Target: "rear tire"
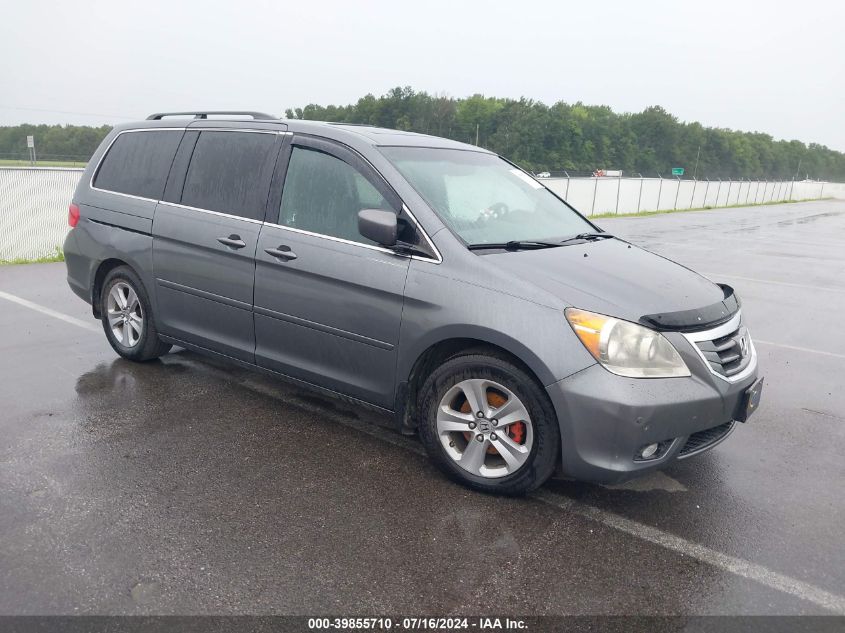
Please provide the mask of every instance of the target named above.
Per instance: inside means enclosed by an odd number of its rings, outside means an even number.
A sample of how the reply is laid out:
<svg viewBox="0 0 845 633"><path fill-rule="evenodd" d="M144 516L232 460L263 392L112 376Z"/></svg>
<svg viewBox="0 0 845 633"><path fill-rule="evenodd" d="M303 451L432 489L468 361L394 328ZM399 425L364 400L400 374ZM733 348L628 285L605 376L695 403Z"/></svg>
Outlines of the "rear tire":
<svg viewBox="0 0 845 633"><path fill-rule="evenodd" d="M141 362L155 359L168 352L172 346L160 340L150 302L145 288L135 272L129 266L120 266L111 270L105 277L100 295L100 309L101 319L106 336L113 349L122 357L132 361Z"/></svg>
<svg viewBox="0 0 845 633"><path fill-rule="evenodd" d="M560 453L560 432L554 409L544 390L530 374L507 359L478 351L471 351L448 359L428 377L420 391L418 430L422 441L430 457L441 470L454 480L476 490L506 495L522 495L541 486L553 473Z"/></svg>

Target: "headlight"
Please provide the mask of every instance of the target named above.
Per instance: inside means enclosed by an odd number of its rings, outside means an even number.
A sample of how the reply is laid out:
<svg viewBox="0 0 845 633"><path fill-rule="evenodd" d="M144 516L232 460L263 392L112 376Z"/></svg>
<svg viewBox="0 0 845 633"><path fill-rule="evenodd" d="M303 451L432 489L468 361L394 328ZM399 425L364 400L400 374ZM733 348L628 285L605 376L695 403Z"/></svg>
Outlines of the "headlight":
<svg viewBox="0 0 845 633"><path fill-rule="evenodd" d="M648 328L626 321L574 308L567 308L564 313L575 333L590 353L609 371L620 376L643 378L681 377L690 376L688 368L672 344L660 333Z"/></svg>

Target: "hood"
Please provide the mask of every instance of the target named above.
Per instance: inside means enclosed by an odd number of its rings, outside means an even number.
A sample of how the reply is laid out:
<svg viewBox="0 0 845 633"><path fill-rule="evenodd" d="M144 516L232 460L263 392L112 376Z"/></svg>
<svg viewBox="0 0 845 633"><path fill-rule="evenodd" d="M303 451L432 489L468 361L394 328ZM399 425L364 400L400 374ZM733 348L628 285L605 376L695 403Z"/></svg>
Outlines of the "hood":
<svg viewBox="0 0 845 633"><path fill-rule="evenodd" d="M506 271L547 292L571 306L665 329L687 329L698 328L726 320L739 308L730 288L717 285L699 274L674 262L638 247L616 239L605 239L562 247L492 254L484 256Z"/></svg>

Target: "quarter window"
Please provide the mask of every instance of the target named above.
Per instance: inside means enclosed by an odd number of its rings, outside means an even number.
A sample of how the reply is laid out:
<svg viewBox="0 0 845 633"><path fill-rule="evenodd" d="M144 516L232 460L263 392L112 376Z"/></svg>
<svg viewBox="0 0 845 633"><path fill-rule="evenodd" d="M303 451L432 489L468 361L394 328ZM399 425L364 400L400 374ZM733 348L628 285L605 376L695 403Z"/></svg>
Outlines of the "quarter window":
<svg viewBox="0 0 845 633"><path fill-rule="evenodd" d="M292 151L286 176L282 197L279 221L281 225L325 235L368 244L374 243L358 233L358 212L363 209L377 208L395 211L378 190L364 175L347 163L329 154L319 151L295 146Z"/></svg>
<svg viewBox="0 0 845 633"><path fill-rule="evenodd" d="M162 194L171 164L182 135L182 131L163 130L161 131L125 132L119 135L112 144L101 164L93 182L95 188L158 200Z"/></svg>
<svg viewBox="0 0 845 633"><path fill-rule="evenodd" d="M188 206L230 214L252 219L263 220L272 169L276 136L272 134L228 131L208 132L204 131L199 136L186 174L181 203Z"/></svg>

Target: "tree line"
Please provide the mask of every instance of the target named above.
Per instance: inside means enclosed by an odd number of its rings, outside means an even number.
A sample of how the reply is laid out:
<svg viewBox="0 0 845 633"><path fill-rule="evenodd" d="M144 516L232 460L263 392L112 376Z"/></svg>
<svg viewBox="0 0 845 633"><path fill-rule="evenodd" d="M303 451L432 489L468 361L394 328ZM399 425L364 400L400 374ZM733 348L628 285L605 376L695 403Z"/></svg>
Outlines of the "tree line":
<svg viewBox="0 0 845 633"><path fill-rule="evenodd" d="M19 126L0 127L0 159L28 159L26 140L28 135L34 136L38 160L70 160L87 161L112 127L107 125L97 127L65 125L40 125L24 124Z"/></svg>
<svg viewBox="0 0 845 633"><path fill-rule="evenodd" d="M369 94L353 104L344 106L310 104L305 107L285 110L287 118L366 124L437 135L484 147L508 158L528 170L584 174L600 170L623 170L626 174L669 175L673 167L685 167L685 177L712 178L823 179L845 181L845 154L818 144L775 140L768 134L707 127L696 122L683 123L659 106L652 106L639 113L616 113L608 107L558 102L550 106L530 99L508 99L476 95L460 99L397 87L380 97Z"/></svg>
<svg viewBox="0 0 845 633"><path fill-rule="evenodd" d="M685 167L685 177L715 178L819 179L845 182L845 154L818 144L773 139L769 134L708 127L696 122L685 123L656 105L637 113L616 113L608 107L558 102L550 106L530 99L509 99L475 95L465 98L454 98L398 87L379 97L369 94L350 105L309 105L285 110L287 118L366 124L437 135L485 147L506 157L532 172L568 172L573 175L591 173L597 170L621 170L628 175L669 175L673 167ZM34 135L39 159L88 159L111 127L24 125L0 128L0 158L26 158L26 135Z"/></svg>

